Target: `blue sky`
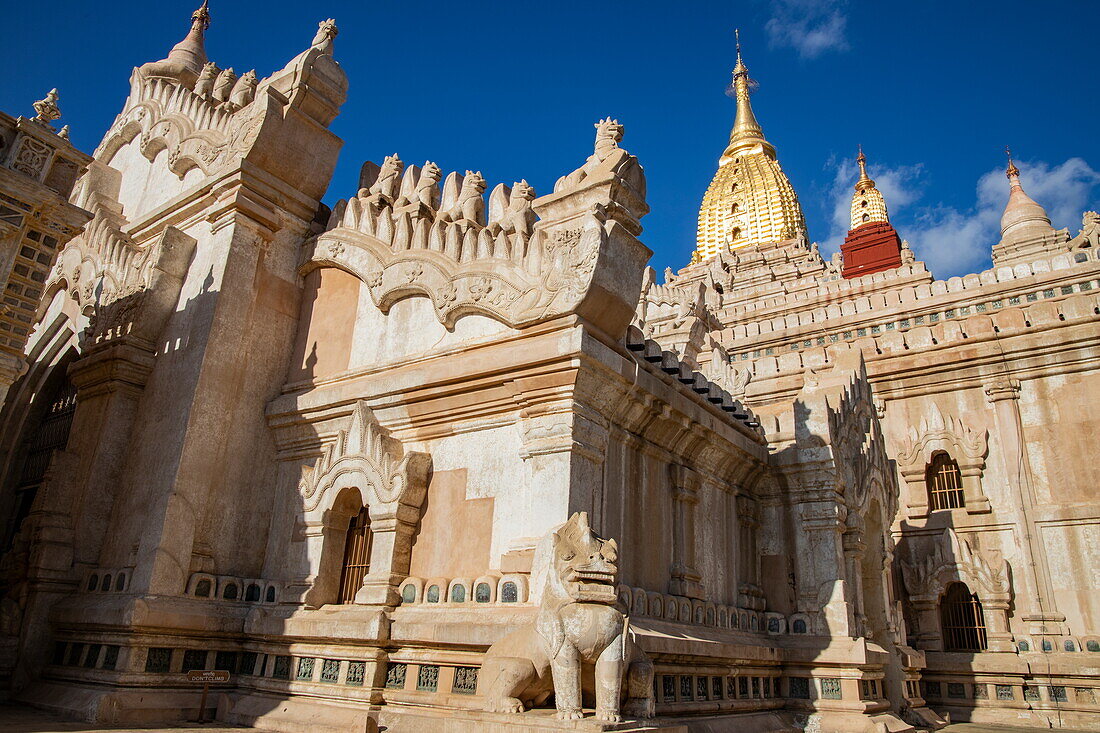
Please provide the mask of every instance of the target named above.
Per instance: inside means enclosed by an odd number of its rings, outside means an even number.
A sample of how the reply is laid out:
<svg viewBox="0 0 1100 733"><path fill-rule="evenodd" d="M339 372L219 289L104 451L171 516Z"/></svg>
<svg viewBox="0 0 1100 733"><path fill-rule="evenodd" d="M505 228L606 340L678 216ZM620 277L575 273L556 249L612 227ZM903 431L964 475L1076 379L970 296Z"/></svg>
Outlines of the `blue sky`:
<svg viewBox="0 0 1100 733"><path fill-rule="evenodd" d="M491 185L525 178L541 193L590 154L594 121L609 114L626 125L625 145L646 168L652 211L643 222L656 269L686 265L693 248L697 208L727 138L735 106L724 94L734 59L732 28L740 26L746 63L760 84L753 107L802 201L811 235L829 253L843 238L856 144L862 143L898 230L940 278L985 268L1005 196L1003 147L1011 144L1023 173L1024 187L1050 211L1057 226L1078 230L1081 210L1100 206L1100 78L1095 33L1100 24L1100 1L889 2L784 0L780 2L491 2L479 3L252 2L212 0L207 52L220 66L267 76L308 45L319 20L332 15L340 26L335 55L350 77L349 99L332 128L346 141L327 202L352 194L361 162L396 152L409 164L431 159L446 170L481 170ZM6 73L0 86L0 110L30 115L31 103L56 86L75 144L90 152L122 106L132 66L162 57L185 33L196 0L98 3L57 0L47 4L17 3L6 9L6 28L32 31L6 33L0 54Z"/></svg>

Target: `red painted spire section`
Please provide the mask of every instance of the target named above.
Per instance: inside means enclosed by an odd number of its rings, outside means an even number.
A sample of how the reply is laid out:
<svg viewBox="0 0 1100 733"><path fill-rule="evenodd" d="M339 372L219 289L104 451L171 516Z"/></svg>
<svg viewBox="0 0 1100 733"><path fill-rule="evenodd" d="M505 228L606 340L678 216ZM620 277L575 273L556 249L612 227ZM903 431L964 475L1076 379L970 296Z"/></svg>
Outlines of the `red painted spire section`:
<svg viewBox="0 0 1100 733"><path fill-rule="evenodd" d="M902 264L901 249L901 240L895 229L887 222L869 222L849 231L841 248L843 259L842 276L847 279L855 278L898 267Z"/></svg>

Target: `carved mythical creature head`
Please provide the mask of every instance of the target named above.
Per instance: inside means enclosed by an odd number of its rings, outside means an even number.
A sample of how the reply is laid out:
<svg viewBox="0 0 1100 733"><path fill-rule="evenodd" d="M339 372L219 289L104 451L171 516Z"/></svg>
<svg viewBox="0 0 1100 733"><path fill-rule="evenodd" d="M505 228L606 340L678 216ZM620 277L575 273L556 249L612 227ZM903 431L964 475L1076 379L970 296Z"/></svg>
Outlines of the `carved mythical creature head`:
<svg viewBox="0 0 1100 733"><path fill-rule="evenodd" d="M311 45L316 47L321 46L327 42L331 42L338 34L338 29L334 19L330 18L319 23L318 30Z"/></svg>
<svg viewBox="0 0 1100 733"><path fill-rule="evenodd" d="M463 179L462 190L463 193L469 193L479 195L485 191L487 185L485 180L481 175L480 171L474 172L467 170Z"/></svg>
<svg viewBox="0 0 1100 733"><path fill-rule="evenodd" d="M518 205L525 206L527 202L532 201L536 196L534 188L528 184L525 179L513 184L510 201L514 208Z"/></svg>
<svg viewBox="0 0 1100 733"><path fill-rule="evenodd" d="M417 188L421 188L432 185L439 182L442 177L441 169L434 162L426 161L421 171L418 183Z"/></svg>
<svg viewBox="0 0 1100 733"><path fill-rule="evenodd" d="M240 81L246 85L251 86L255 86L258 80L255 70L250 70L240 77Z"/></svg>
<svg viewBox="0 0 1100 733"><path fill-rule="evenodd" d="M380 168L379 179L388 177L399 174L403 168L403 163L396 153L385 157L383 162Z"/></svg>
<svg viewBox="0 0 1100 733"><path fill-rule="evenodd" d="M199 80L203 81L213 79L219 75L220 71L215 62L207 62L204 66L202 71L199 76Z"/></svg>
<svg viewBox="0 0 1100 733"><path fill-rule="evenodd" d="M596 131L595 150L598 152L607 152L618 147L618 143L623 139L624 131L624 127L619 122L608 117L595 124Z"/></svg>
<svg viewBox="0 0 1100 733"><path fill-rule="evenodd" d="M554 533L550 563L548 583L556 586L575 602L609 604L616 603L617 543L613 539L603 540L590 529L586 511L573 514L567 523Z"/></svg>
<svg viewBox="0 0 1100 733"><path fill-rule="evenodd" d="M1100 226L1100 213L1093 211L1087 211L1083 213L1082 222L1082 228L1087 229L1094 227Z"/></svg>

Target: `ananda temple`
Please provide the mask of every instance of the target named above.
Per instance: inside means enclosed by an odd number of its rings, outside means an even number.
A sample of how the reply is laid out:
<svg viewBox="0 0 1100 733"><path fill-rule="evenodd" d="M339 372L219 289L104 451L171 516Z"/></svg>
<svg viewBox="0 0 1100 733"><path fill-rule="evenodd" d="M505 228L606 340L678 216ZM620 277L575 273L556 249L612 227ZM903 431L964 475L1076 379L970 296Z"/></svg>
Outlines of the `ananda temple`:
<svg viewBox="0 0 1100 733"><path fill-rule="evenodd" d="M205 2L181 28L163 30L166 57L136 66L117 117L91 155L71 145L56 90L19 117L0 114L0 393L0 687L8 698L89 722L129 726L205 718L288 733L582 731L899 733L938 730L949 720L1100 730L1100 464L1088 459L1100 427L1100 215L1084 211L1080 232L1054 229L1042 203L1027 195L1028 173L1009 160L999 241L991 242L991 269L938 280L897 230L863 153L851 192L851 226L838 256L822 259L766 123L782 101L754 95L740 51L734 68L735 116L729 141L714 140L717 170L702 196L695 247L682 270L656 275L645 239L646 175L620 120L562 133L595 139L588 159L562 160L552 191L391 157L363 163L358 183L326 199L342 142L329 128L349 93L334 20L302 31L302 51L268 75L219 67L203 47L211 16Z"/></svg>

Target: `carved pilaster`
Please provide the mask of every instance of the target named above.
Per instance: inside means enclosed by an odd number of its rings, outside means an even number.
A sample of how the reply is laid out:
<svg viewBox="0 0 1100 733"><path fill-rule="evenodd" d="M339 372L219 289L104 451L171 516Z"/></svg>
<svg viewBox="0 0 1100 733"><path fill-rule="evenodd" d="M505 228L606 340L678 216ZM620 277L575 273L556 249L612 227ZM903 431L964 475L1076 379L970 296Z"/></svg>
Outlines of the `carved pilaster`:
<svg viewBox="0 0 1100 733"><path fill-rule="evenodd" d="M1037 498L1031 492L1033 479L1028 452L1025 445L1019 403L1021 388L1019 380L1005 377L993 380L983 387L988 401L992 405L1004 472L1010 490L1012 515L1016 518L1014 531L1026 559L1026 569L1033 569L1036 576L1020 578L1024 587L1031 586L1032 593L1021 592L1020 603L1023 618L1036 623L1038 627L1044 627L1049 623L1053 629L1060 630L1065 617L1056 612L1056 598L1050 583L1042 550L1033 539L1039 533L1030 516Z"/></svg>
<svg viewBox="0 0 1100 733"><path fill-rule="evenodd" d="M698 493L701 485L701 478L697 472L682 465L670 465L669 470L670 489L673 501L673 560L670 570L669 593L690 598L704 598L704 588L701 575L696 568L695 535L695 511L699 501Z"/></svg>

